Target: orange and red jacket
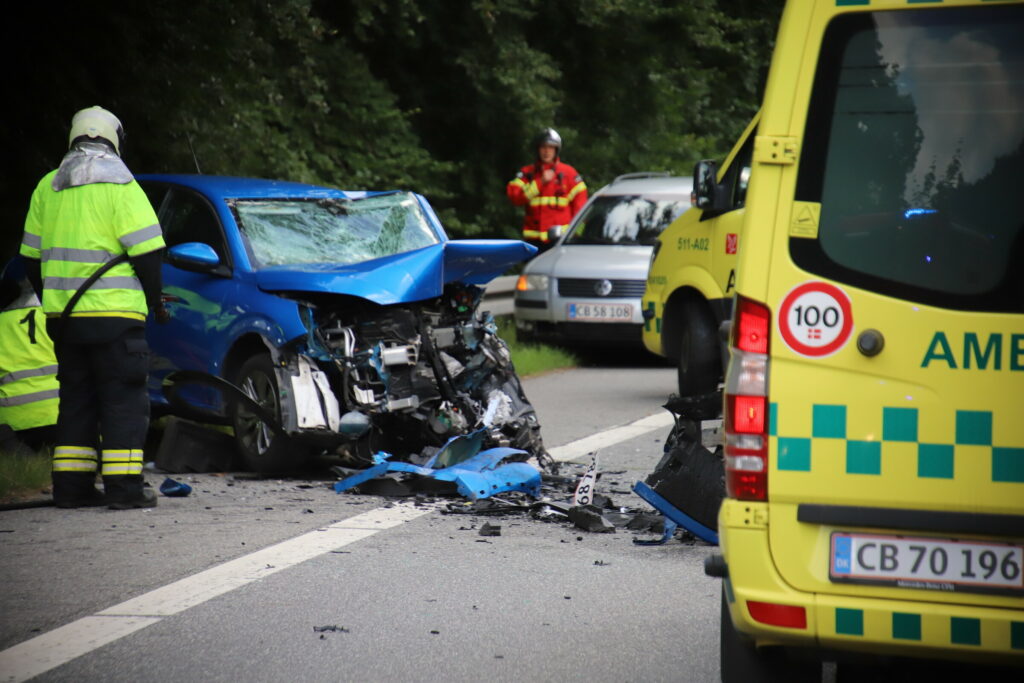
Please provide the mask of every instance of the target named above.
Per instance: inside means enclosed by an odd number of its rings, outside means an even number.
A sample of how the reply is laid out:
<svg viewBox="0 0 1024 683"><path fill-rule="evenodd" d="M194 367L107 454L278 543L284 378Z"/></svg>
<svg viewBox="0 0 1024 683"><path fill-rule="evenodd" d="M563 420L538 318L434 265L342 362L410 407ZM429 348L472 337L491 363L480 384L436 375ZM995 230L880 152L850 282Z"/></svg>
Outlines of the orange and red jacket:
<svg viewBox="0 0 1024 683"><path fill-rule="evenodd" d="M527 241L549 243L549 229L555 226L566 226L587 201L587 188L582 178L572 166L557 160L551 164L535 163L523 167L507 185L507 195L514 205L526 207L523 228L523 239ZM554 180L545 184L540 182L545 168L552 168L555 172Z"/></svg>

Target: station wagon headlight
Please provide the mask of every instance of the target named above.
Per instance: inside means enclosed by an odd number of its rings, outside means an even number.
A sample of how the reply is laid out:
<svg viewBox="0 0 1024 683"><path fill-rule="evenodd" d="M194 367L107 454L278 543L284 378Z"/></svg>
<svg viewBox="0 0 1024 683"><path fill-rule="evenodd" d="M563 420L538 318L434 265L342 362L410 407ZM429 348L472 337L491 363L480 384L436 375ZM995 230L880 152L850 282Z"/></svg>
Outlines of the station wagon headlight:
<svg viewBox="0 0 1024 683"><path fill-rule="evenodd" d="M530 291L546 291L549 286L549 276L545 275L525 274L521 274L517 282L516 289L521 292Z"/></svg>

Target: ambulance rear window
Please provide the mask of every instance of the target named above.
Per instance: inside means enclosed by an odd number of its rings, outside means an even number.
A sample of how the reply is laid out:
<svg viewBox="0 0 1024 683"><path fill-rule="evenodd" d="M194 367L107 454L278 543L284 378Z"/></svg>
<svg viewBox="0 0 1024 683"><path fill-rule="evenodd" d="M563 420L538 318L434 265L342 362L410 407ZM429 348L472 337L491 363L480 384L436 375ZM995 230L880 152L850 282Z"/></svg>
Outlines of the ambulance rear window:
<svg viewBox="0 0 1024 683"><path fill-rule="evenodd" d="M819 59L801 154L796 200L822 203L817 239L791 237L790 252L798 266L825 277L897 298L958 310L1024 312L1024 39L1024 5L884 11L840 15L828 27Z"/></svg>

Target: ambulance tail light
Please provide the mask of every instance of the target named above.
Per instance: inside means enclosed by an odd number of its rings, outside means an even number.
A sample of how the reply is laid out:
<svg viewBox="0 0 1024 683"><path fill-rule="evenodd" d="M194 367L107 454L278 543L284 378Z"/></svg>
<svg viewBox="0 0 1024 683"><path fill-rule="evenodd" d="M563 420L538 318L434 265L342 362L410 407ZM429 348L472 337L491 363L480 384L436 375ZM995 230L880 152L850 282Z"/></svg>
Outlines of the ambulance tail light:
<svg viewBox="0 0 1024 683"><path fill-rule="evenodd" d="M768 406L768 357L771 316L769 309L762 304L743 297L737 297L734 314L730 344L731 360L726 378L724 414L726 491L728 496L743 500L767 500Z"/></svg>

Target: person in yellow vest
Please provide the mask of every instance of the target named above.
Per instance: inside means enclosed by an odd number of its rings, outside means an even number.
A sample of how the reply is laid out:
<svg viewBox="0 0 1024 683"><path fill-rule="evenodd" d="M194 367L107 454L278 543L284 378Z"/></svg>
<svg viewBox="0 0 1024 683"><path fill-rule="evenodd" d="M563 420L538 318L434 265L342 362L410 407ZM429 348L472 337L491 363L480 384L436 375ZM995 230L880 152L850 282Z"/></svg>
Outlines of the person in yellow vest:
<svg viewBox="0 0 1024 683"><path fill-rule="evenodd" d="M149 357L144 326L149 309L157 312L157 320L165 319L160 302L162 234L154 209L122 159L124 128L112 113L98 106L77 111L72 120L68 150L59 167L41 178L31 198L20 253L26 260L27 275L40 296L58 362L60 397L52 477L54 502L59 508L105 505L114 509L152 507L157 503L155 493L143 485L143 450L150 416L146 384ZM124 253L129 259L112 267L87 288L63 322L60 318L74 296L101 267ZM101 464L104 493L95 488L96 471Z"/></svg>
<svg viewBox="0 0 1024 683"><path fill-rule="evenodd" d="M57 364L52 343L45 329L45 321L38 298L24 275L24 266L19 259L14 259L7 266L0 277L0 451L7 453L34 452L52 444L58 409Z"/></svg>

